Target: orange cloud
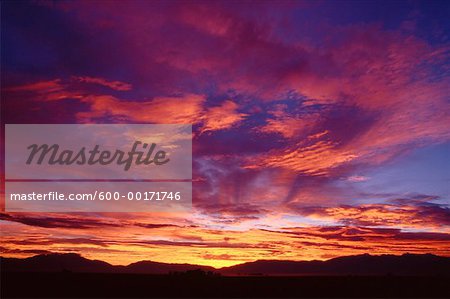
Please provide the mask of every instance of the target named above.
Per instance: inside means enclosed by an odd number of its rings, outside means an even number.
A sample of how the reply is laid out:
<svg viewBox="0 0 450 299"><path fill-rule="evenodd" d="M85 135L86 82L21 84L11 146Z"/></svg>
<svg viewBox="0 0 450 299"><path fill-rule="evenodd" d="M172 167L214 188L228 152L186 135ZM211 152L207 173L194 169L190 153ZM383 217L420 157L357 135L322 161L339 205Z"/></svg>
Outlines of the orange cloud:
<svg viewBox="0 0 450 299"><path fill-rule="evenodd" d="M303 212L310 217L314 217L331 220L335 222L349 225L370 226L386 226L406 228L417 228L421 229L430 228L438 228L442 231L450 232L450 209L444 206L434 205L403 205L381 204L366 204L358 206L346 206L315 208L305 208ZM302 209L298 210L302 213Z"/></svg>
<svg viewBox="0 0 450 299"><path fill-rule="evenodd" d="M82 101L89 103L91 108L89 112L81 112L77 114L77 118L83 122L91 122L96 119L104 117L112 117L137 122L144 122L168 124L186 123L197 124L202 124L201 132L220 130L227 129L241 122L247 115L237 112L238 105L231 100L227 100L219 106L209 108L205 108L204 104L206 100L205 96L190 94L178 97L160 97L147 101L134 102L130 101L123 101L112 96L89 96Z"/></svg>
<svg viewBox="0 0 450 299"><path fill-rule="evenodd" d="M227 100L219 106L208 108L203 117L204 121L202 132L219 130L223 129L227 129L240 122L248 115L246 114L237 112L238 106L236 103L230 100Z"/></svg>
<svg viewBox="0 0 450 299"><path fill-rule="evenodd" d="M78 92L69 90L67 85L60 79L54 79L56 80L45 81L41 81L33 83L16 86L4 89L7 91L27 97L31 97L37 101L55 101L73 98L77 99L81 98L81 94Z"/></svg>
<svg viewBox="0 0 450 299"><path fill-rule="evenodd" d="M108 117L118 121L126 121L167 124L201 124L200 132L214 131L228 129L236 125L245 119L248 114L238 112L239 105L231 100L227 100L217 106L206 107L206 95L188 94L170 97L156 97L150 100L139 101L124 100L111 95L101 94L93 94L74 86L72 81L76 81L84 83L93 83L103 85L115 90L124 91L131 89L131 85L118 81L108 81L102 78L84 77L73 77L71 81L65 83L60 79L35 83L9 88L10 92L25 92L36 101L53 101L69 99L74 99L89 105L89 111L78 112L75 117L82 123L94 122L99 119Z"/></svg>
<svg viewBox="0 0 450 299"><path fill-rule="evenodd" d="M112 220L101 220L100 227L80 228L76 226L47 227L39 226L37 231L32 223L22 224L7 220L2 223L2 245L1 252L6 256L30 256L37 249L54 252L78 252L89 258L105 260L113 264L127 264L141 260L152 260L161 262L202 264L220 267L260 259L299 260L324 259L345 255L366 253L369 249L372 254L400 254L405 252L418 253L429 252L442 255L449 255L450 234L439 232L403 232L399 229L369 228L356 226L298 227L271 229L258 229L236 230L222 228L218 229L194 226L153 226L148 229L144 226L132 225L122 222L120 227L104 225ZM169 252L176 252L175 256Z"/></svg>
<svg viewBox="0 0 450 299"><path fill-rule="evenodd" d="M359 156L354 152L339 148L330 141L318 141L310 145L305 146L300 143L283 150L276 150L272 151L267 154L262 154L256 159L249 160L246 166L248 168L273 167L286 169L312 175L326 175L332 169L355 159Z"/></svg>
<svg viewBox="0 0 450 299"><path fill-rule="evenodd" d="M267 123L259 129L260 132L267 133L276 133L281 134L284 138L303 137L307 133L315 129L318 124L320 120L320 115L316 113L292 116L286 111L288 107L284 106L278 106L276 110L272 111L271 114L276 117L267 119Z"/></svg>
<svg viewBox="0 0 450 299"><path fill-rule="evenodd" d="M203 109L202 106L205 100L205 96L195 95L187 95L179 97L162 97L147 101L124 101L112 96L103 95L97 96L89 96L82 100L90 105L90 111L86 112L81 112L77 114L77 118L83 122L91 122L98 118L107 117L111 117L137 122L164 123L170 124L197 123L202 116Z"/></svg>

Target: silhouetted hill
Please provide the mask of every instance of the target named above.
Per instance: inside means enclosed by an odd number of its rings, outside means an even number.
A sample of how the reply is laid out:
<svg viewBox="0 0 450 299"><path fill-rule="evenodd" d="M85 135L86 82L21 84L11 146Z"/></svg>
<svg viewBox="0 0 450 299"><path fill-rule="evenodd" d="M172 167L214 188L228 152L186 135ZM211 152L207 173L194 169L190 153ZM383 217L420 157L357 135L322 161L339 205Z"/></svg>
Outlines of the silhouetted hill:
<svg viewBox="0 0 450 299"><path fill-rule="evenodd" d="M186 264L172 264L149 261L141 261L125 266L115 266L99 260L90 260L74 253L65 254L45 254L23 259L11 258L1 258L1 272L67 272L90 273L125 273L148 274L167 274L173 272L184 272L199 269L205 271L211 271L218 272L224 275L332 275L411 275L419 276L442 275L450 276L450 258L427 254L405 254L401 256L389 255L372 256L367 254L334 258L326 261L295 261L261 260L218 269L212 267Z"/></svg>
<svg viewBox="0 0 450 299"><path fill-rule="evenodd" d="M161 263L149 261L142 261L131 264L127 266L115 266L102 261L86 259L78 254L73 253L61 254L56 253L50 254L37 255L29 258L22 259L12 258L1 258L1 270L4 272L60 272L97 273L126 273L149 274L167 274L171 272L182 272L199 269L206 271L215 271L213 267L185 264L177 264Z"/></svg>
<svg viewBox="0 0 450 299"><path fill-rule="evenodd" d="M52 254L48 254L38 255L24 259L10 258L1 258L1 270L7 272L61 272L65 271L76 272L82 272L103 273L114 272L114 266L105 262L97 260L91 260L84 258L78 254L73 253L61 254L56 253Z"/></svg>
<svg viewBox="0 0 450 299"><path fill-rule="evenodd" d="M420 276L425 275L450 275L450 257L442 257L430 254L405 254L401 256L389 255L372 256L368 254L360 255L334 258L326 261L291 261L261 260L224 268L220 269L221 273L227 275L255 275L259 274L264 275L416 275Z"/></svg>

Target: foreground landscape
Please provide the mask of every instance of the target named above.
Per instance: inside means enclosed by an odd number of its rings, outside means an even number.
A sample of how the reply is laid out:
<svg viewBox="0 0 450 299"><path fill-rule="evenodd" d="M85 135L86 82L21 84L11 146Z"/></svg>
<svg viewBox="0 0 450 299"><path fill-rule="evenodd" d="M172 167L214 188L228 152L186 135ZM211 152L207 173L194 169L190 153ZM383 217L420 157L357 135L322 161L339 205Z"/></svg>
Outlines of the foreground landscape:
<svg viewBox="0 0 450 299"><path fill-rule="evenodd" d="M178 298L184 297L223 298L256 298L260 297L271 298L289 297L306 298L432 298L449 298L448 277L385 276L323 276L293 277L271 276L221 276L122 274L78 273L10 273L6 275L2 272L2 298L141 298L161 298L165 297ZM27 288L22 286L27 281Z"/></svg>
<svg viewBox="0 0 450 299"><path fill-rule="evenodd" d="M104 262L86 259L77 254L52 254L40 255L25 259L1 258L2 281L1 298L82 297L86 298L111 297L301 297L351 297L355 298L368 297L401 297L406 298L431 297L448 298L450 294L447 284L450 274L450 258L427 254L421 255L405 254L401 256L387 255L378 256L362 255L336 258L326 261L257 261L219 269L203 266L184 264L169 264L143 261L124 266L114 266ZM27 288L23 287L23 282L27 282Z"/></svg>

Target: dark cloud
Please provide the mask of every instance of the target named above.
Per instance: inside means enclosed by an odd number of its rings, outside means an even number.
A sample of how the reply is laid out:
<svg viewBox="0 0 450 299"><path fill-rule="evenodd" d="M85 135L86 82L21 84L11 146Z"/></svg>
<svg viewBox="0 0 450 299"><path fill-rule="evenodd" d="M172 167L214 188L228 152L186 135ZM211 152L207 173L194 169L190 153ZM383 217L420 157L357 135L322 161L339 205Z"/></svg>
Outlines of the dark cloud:
<svg viewBox="0 0 450 299"><path fill-rule="evenodd" d="M120 227L124 225L117 221L113 222L109 222L98 218L87 218L71 216L63 216L59 217L53 216L37 216L30 214L22 214L16 213L12 214L4 213L0 213L0 220L16 222L32 226L47 228L57 228L80 229L89 229L103 227Z"/></svg>

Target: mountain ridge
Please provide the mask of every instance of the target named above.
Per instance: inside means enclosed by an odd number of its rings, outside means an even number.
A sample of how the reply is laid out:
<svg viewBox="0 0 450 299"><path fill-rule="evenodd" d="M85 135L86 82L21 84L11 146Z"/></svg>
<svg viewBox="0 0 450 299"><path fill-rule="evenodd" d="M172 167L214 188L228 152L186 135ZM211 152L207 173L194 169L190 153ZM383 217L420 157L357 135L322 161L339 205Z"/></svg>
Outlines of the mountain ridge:
<svg viewBox="0 0 450 299"><path fill-rule="evenodd" d="M103 261L87 259L76 253L48 253L22 259L14 258L0 257L1 262L0 266L2 272L69 272L112 273L161 274L199 270L206 272L215 272L224 275L420 275L441 275L450 276L450 257L440 256L432 254L413 254L407 253L400 255L385 254L381 255L364 254L338 257L327 260L296 261L286 260L258 260L221 268L184 263L164 263L147 260L131 263L125 266L121 265L113 265Z"/></svg>

